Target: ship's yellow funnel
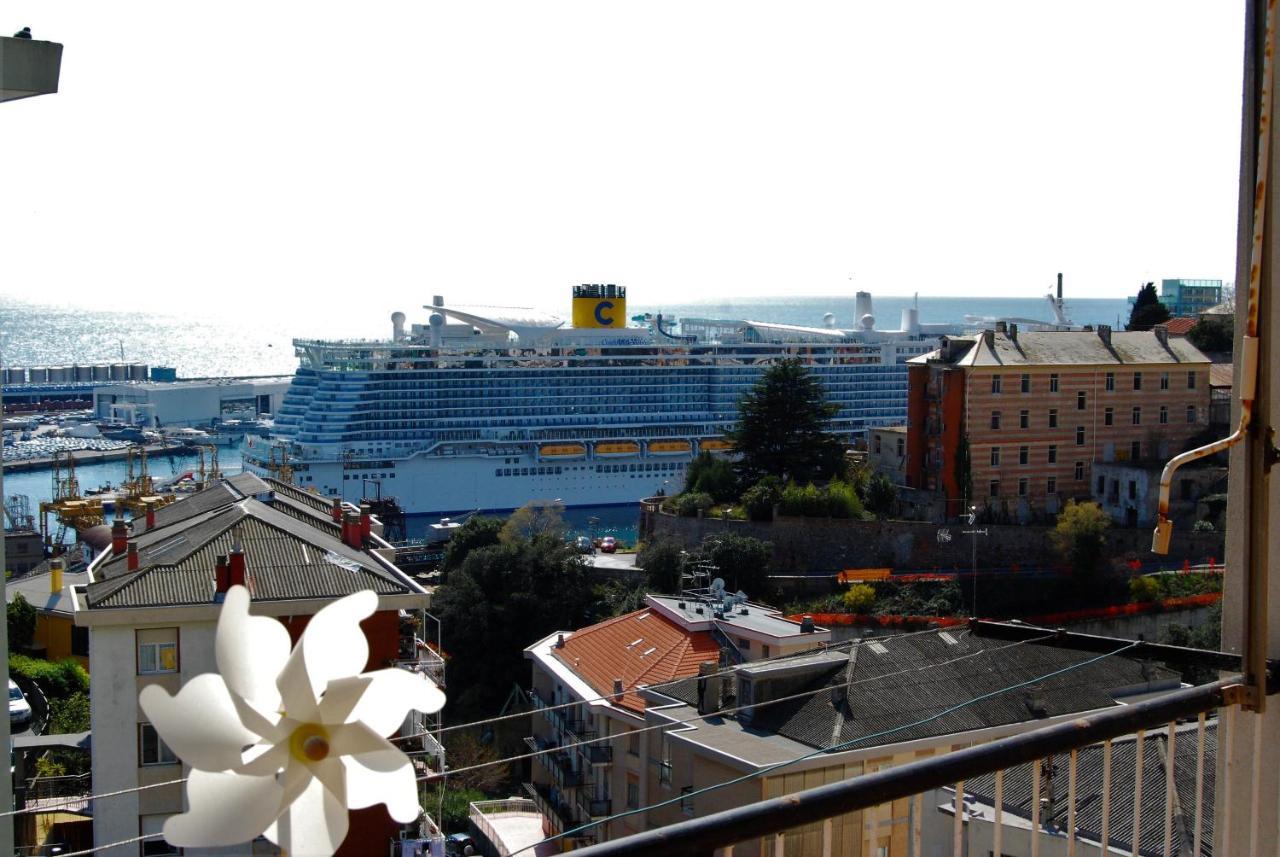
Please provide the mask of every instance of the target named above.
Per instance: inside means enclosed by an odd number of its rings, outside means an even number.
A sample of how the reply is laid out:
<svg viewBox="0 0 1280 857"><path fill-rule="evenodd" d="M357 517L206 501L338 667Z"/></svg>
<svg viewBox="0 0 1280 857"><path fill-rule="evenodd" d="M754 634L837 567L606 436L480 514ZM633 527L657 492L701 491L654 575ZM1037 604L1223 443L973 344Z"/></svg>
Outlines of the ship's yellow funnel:
<svg viewBox="0 0 1280 857"><path fill-rule="evenodd" d="M627 321L625 288L612 284L584 284L573 288L573 327L578 328L625 328Z"/></svg>

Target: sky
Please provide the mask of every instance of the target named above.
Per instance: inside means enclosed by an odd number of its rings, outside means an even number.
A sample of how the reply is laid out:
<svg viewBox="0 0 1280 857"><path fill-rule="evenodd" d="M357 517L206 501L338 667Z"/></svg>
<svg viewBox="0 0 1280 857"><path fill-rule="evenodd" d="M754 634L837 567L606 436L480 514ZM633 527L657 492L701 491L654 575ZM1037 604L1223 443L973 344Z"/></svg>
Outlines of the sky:
<svg viewBox="0 0 1280 857"><path fill-rule="evenodd" d="M1116 297L1160 277L1234 278L1243 12L1240 2L800 2L651 2L106 3L10 0L0 7L0 28L65 44L60 93L0 105L0 145L6 166L0 213L5 258L0 294L38 302L210 314L329 314L358 303L409 311L441 293L450 301L565 310L572 283L624 283L634 305L755 296L881 294L1041 296L1062 270L1070 297Z"/></svg>

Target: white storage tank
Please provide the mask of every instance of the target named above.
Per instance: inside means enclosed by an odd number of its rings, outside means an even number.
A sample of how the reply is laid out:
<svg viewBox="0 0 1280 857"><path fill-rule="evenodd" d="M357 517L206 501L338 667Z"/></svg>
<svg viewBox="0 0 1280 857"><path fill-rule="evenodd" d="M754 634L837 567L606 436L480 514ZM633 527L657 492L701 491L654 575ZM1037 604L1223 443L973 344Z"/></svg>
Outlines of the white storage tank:
<svg viewBox="0 0 1280 857"><path fill-rule="evenodd" d="M48 383L64 384L72 380L72 367L64 366L48 367Z"/></svg>
<svg viewBox="0 0 1280 857"><path fill-rule="evenodd" d="M129 365L121 363L117 363L110 366L110 380L115 381L125 381L129 380Z"/></svg>
<svg viewBox="0 0 1280 857"><path fill-rule="evenodd" d="M31 384L44 384L49 382L49 371L48 367L33 367L29 369L29 379Z"/></svg>
<svg viewBox="0 0 1280 857"><path fill-rule="evenodd" d="M92 367L92 381L107 381L111 380L111 366L103 364L101 365L96 365Z"/></svg>
<svg viewBox="0 0 1280 857"><path fill-rule="evenodd" d="M69 380L77 382L93 381L93 367L75 364L71 368L71 376Z"/></svg>

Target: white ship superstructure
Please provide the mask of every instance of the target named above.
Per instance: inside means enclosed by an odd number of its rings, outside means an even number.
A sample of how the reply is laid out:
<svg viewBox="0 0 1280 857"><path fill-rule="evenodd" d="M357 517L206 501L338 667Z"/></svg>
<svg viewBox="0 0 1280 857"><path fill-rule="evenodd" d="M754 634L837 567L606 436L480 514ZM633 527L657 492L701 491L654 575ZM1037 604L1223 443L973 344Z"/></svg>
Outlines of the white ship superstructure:
<svg viewBox="0 0 1280 857"><path fill-rule="evenodd" d="M913 310L904 311L902 331L875 331L869 296L861 292L855 328L803 327L747 321L684 318L676 334L658 316L641 327L626 327L624 287L590 284L574 288L574 326L534 311L450 306L437 297L426 324L405 328L405 315L393 315L393 336L385 341L294 340L301 363L275 419L275 446L258 441L245 450L245 466L264 474L287 460L297 485L351 501L372 494L375 481L411 515L513 509L533 500L557 501L567 506L628 504L663 491L671 494L682 488L685 468L699 452L732 454L725 435L736 421L738 401L769 365L786 358L799 358L819 377L839 411L833 428L851 442L869 428L906 421L907 359L935 349L941 326L919 326Z"/></svg>

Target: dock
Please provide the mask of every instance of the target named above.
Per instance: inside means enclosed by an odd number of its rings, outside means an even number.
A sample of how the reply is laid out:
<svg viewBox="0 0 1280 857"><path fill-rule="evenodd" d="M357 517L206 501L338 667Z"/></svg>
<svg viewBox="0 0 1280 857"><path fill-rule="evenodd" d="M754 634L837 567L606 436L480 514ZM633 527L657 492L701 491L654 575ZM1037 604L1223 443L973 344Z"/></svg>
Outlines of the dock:
<svg viewBox="0 0 1280 857"><path fill-rule="evenodd" d="M127 459L131 452L144 448L149 456L176 454L184 455L193 453L197 447L191 445L149 444L144 447L136 446L104 451L88 450L71 450L77 466ZM21 472L34 471L53 468L54 456L36 458L19 460L3 463L3 472Z"/></svg>

